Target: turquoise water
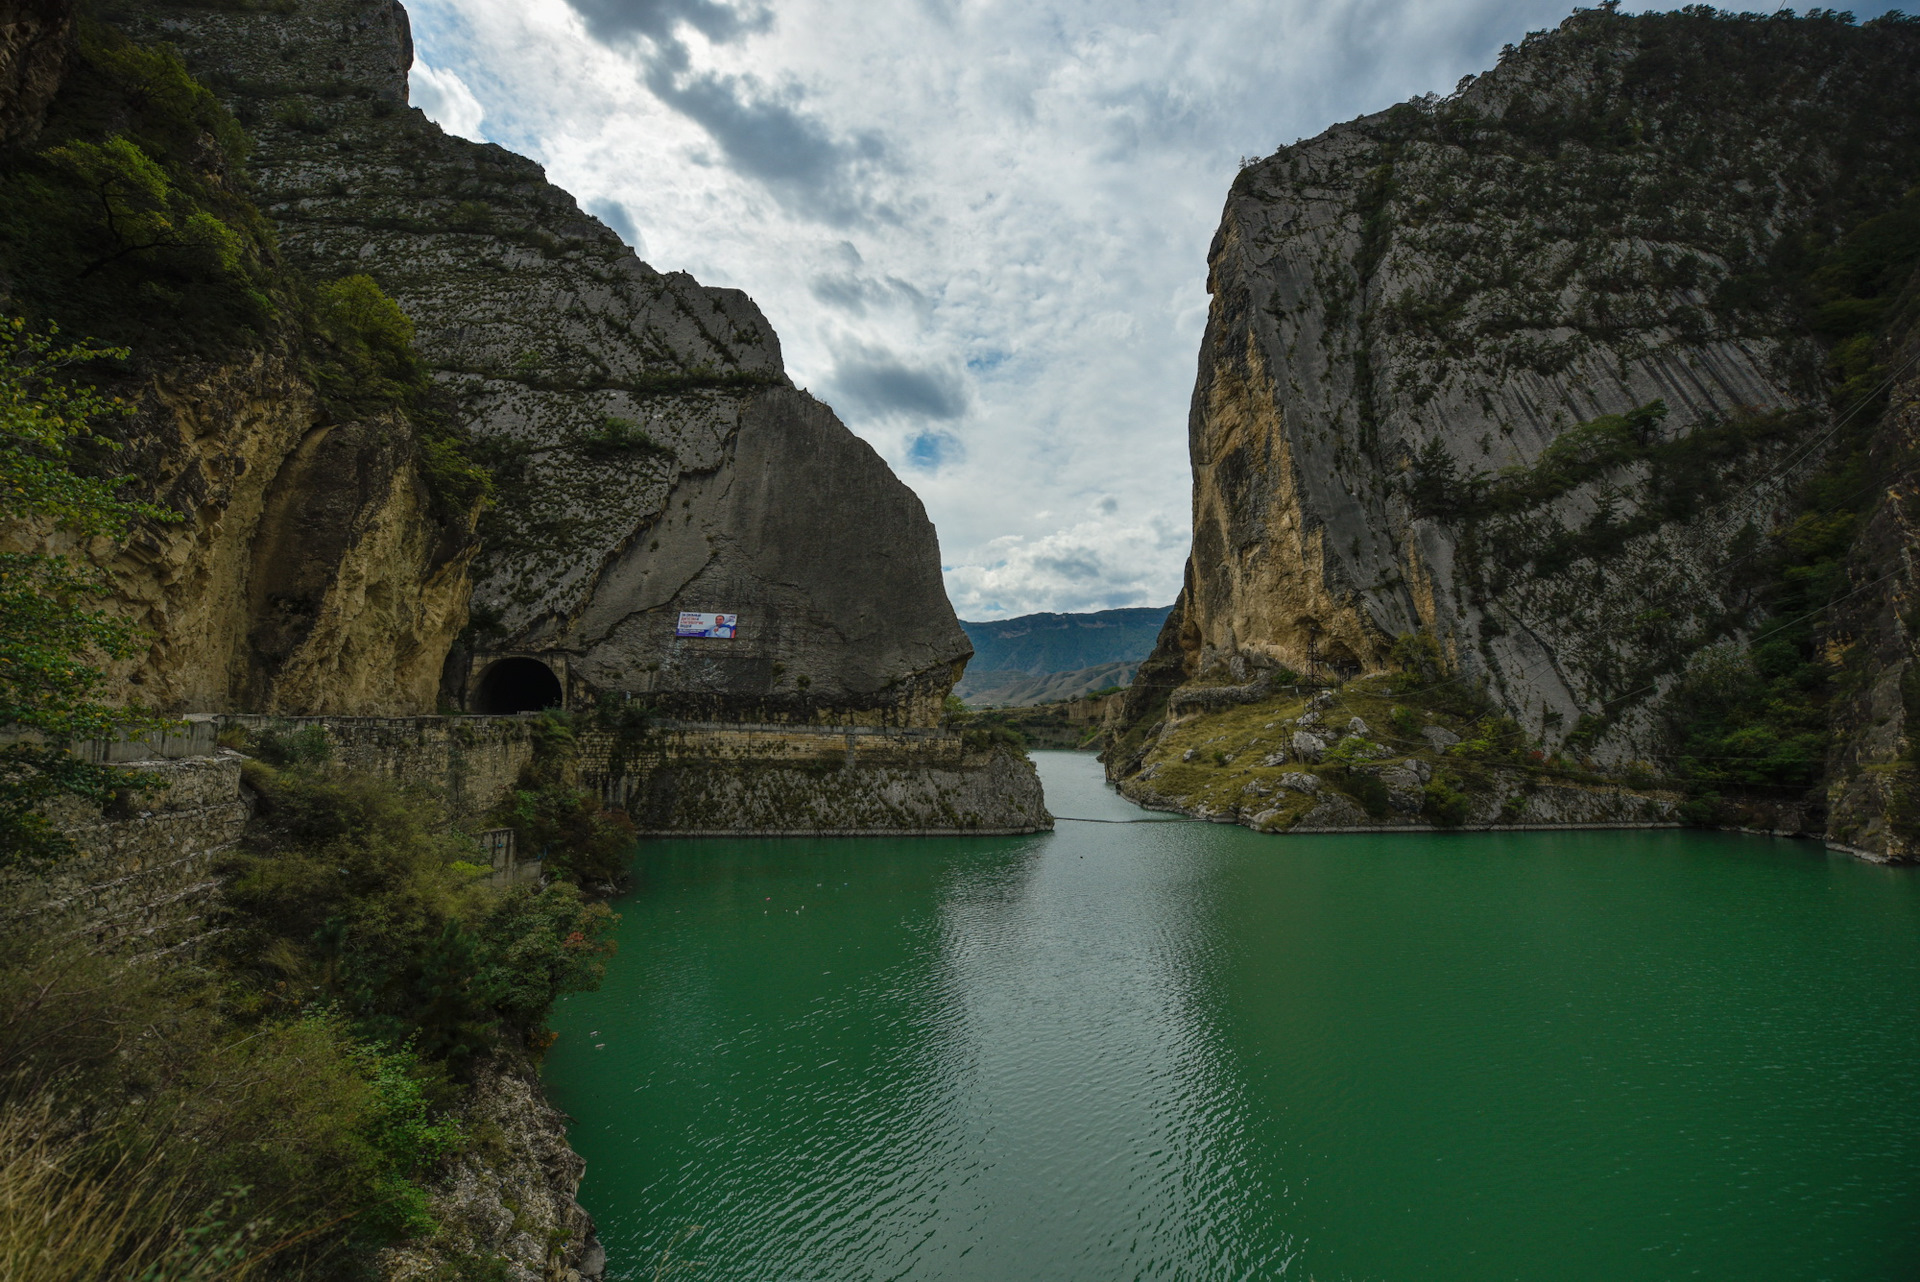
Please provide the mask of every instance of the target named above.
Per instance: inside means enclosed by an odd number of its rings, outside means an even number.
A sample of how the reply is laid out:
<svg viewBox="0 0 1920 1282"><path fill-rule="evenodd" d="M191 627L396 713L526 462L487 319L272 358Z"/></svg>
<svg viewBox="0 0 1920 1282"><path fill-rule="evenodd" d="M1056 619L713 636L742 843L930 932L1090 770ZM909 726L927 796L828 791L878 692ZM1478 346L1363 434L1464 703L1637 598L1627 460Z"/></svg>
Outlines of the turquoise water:
<svg viewBox="0 0 1920 1282"><path fill-rule="evenodd" d="M1156 823L1073 823L1036 838L657 841L642 847L607 984L560 1007L546 1076L589 1168L580 1198L598 1220L616 1279L1316 1279L1325 1282L1920 1279L1920 877L1830 855L1813 844L1690 832L1276 837L1146 815L1105 790L1088 756L1036 753L1055 814Z"/></svg>

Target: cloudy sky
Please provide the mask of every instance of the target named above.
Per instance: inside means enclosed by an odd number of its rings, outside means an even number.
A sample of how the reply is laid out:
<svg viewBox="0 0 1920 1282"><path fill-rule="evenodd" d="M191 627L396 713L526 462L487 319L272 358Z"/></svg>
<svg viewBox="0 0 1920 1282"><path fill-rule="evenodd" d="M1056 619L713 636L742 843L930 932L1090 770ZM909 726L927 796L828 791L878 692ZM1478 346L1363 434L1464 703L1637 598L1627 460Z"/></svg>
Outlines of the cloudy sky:
<svg viewBox="0 0 1920 1282"><path fill-rule="evenodd" d="M1569 0L706 0L408 0L417 46L412 100L450 131L529 154L656 267L749 291L780 332L791 377L831 404L921 494L939 531L949 593L963 619L1168 603L1177 591L1189 536L1186 412L1205 312L1204 255L1238 162L1490 67L1501 45L1564 18ZM1908 5L1854 5L1861 17Z"/></svg>

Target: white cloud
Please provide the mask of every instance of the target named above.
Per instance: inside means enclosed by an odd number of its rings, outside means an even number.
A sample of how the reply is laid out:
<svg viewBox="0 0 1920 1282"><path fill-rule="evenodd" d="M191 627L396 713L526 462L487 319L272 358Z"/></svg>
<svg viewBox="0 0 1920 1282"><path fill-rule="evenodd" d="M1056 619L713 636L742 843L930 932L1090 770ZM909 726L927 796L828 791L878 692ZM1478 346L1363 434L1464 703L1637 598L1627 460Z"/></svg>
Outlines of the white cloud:
<svg viewBox="0 0 1920 1282"><path fill-rule="evenodd" d="M981 563L947 566L948 591L961 618L981 620L1049 610L1080 611L1172 602L1174 592L1164 589L1169 579L1177 585L1188 542L1186 526L1162 518L1139 524L1119 519L1104 509L1118 504L1095 504L1093 513L1075 524L1034 539L1012 534L988 542Z"/></svg>
<svg viewBox="0 0 1920 1282"><path fill-rule="evenodd" d="M484 113L481 103L460 76L452 71L437 69L417 58L409 74L409 101L449 133L475 141L487 141L481 129Z"/></svg>
<svg viewBox="0 0 1920 1282"><path fill-rule="evenodd" d="M777 327L794 381L819 393L919 491L939 529L950 591L963 616L1170 602L1178 589L1189 519L1187 411L1206 308L1205 253L1238 161L1492 66L1501 45L1564 19L1570 0L899 0L885 5L806 0L410 0L416 40L434 65L434 89L483 105L489 138L535 157L588 208L616 210L653 265L748 290Z"/></svg>

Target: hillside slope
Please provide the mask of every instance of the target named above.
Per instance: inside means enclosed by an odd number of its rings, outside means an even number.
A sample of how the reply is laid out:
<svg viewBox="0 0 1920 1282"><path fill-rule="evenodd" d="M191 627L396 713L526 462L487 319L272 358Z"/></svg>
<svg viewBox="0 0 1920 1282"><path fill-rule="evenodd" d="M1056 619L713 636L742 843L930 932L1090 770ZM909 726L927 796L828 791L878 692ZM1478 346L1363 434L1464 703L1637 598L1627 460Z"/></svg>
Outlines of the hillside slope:
<svg viewBox="0 0 1920 1282"><path fill-rule="evenodd" d="M1037 613L1003 620L961 623L975 650L971 668L977 672L1022 672L1031 675L1070 671L1102 664L1139 661L1150 652L1170 607L1135 607L1083 613Z"/></svg>
<svg viewBox="0 0 1920 1282"><path fill-rule="evenodd" d="M1005 672L968 673L955 688L955 694L974 707L1025 707L1077 698L1098 691L1110 691L1130 683L1138 668L1137 663L1115 662L1062 672L1054 672L1031 675L1019 671Z"/></svg>

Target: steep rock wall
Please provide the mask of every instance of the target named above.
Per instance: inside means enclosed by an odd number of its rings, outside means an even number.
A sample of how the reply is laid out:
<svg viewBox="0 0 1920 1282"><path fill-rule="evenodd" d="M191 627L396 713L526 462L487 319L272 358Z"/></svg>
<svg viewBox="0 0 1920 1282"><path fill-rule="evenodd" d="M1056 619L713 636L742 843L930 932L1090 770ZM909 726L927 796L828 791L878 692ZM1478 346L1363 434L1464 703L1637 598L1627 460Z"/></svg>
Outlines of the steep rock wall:
<svg viewBox="0 0 1920 1282"><path fill-rule="evenodd" d="M163 501L187 517L177 525L146 525L123 550L91 549L108 567L120 605L141 625L149 644L138 660L112 669L123 691L164 709L379 715L421 711L434 706L445 656L464 625L473 545L471 519L449 522L436 515L412 460L416 446L407 424L395 415L337 423L323 413L310 382L286 356L265 353L226 366L176 365L154 378L134 432L136 464Z"/></svg>
<svg viewBox="0 0 1920 1282"><path fill-rule="evenodd" d="M142 651L107 667L109 697L136 699L164 711L403 712L433 708L447 654L466 622L475 511L436 500L427 481L420 431L391 399L323 395L314 366L325 345L313 294L276 253L238 163L245 144L218 106L163 53L128 45L113 29L90 25L82 38L50 6L26 7L46 21L9 23L14 69L31 80L40 136L20 136L0 150L0 311L127 347L126 362L94 361L73 373L102 382L133 411L127 419L104 415L93 429L122 448L109 456L89 443L82 465L129 475L127 494L172 511L175 521L141 521L124 542L76 540L39 523L13 522L0 535L5 550L72 554L104 570L113 608L140 627ZM103 143L130 148L156 194L146 204L127 195L126 175L74 167L73 155L101 157ZM209 253L171 230L183 223L221 249Z"/></svg>
<svg viewBox="0 0 1920 1282"><path fill-rule="evenodd" d="M659 708L684 715L931 724L970 649L944 597L933 530L917 498L822 406L787 383L776 335L747 295L652 269L520 155L451 137L404 104L412 49L404 12L397 4L305 0L272 13L132 3L124 20L143 35L170 40L224 96L256 138L253 173L288 253L318 276L370 272L417 323L420 347L502 481L476 572L471 643L459 664L506 654L542 654L587 696L604 692L644 694ZM742 632L735 642L677 642L671 625L680 610L739 612ZM448 690L463 695L469 673L453 671Z"/></svg>
<svg viewBox="0 0 1920 1282"><path fill-rule="evenodd" d="M1885 416L1874 434L1868 471L1878 481L1850 559L1847 590L1838 601L1827 630L1829 650L1841 663L1840 692L1831 709L1834 736L1827 765L1828 843L1880 862L1920 862L1920 488L1920 373L1920 326L1913 326L1894 347L1890 365L1906 372L1896 379ZM1908 284L1907 298L1920 298L1920 278Z"/></svg>
<svg viewBox="0 0 1920 1282"><path fill-rule="evenodd" d="M73 0L0 0L0 143L31 135L38 127L44 112L58 88L73 20Z"/></svg>
<svg viewBox="0 0 1920 1282"><path fill-rule="evenodd" d="M1144 729L1183 681L1238 680L1278 663L1326 681L1391 666L1395 638L1425 630L1463 683L1485 681L1496 701L1550 748L1579 728L1592 759L1619 764L1658 750L1650 708L1691 655L1752 619L1751 583L1739 572L1753 538L1777 525L1793 487L1823 458L1821 351L1795 320L1779 282L1795 236L1834 232L1912 180L1920 38L1913 24L1716 18L1702 13L1631 18L1590 10L1527 42L1446 100L1425 99L1327 131L1241 171L1210 254L1211 307L1190 416L1195 538L1186 589L1130 699L1129 718ZM1605 463L1581 425L1658 400L1670 411ZM1139 767L1138 747L1114 761L1119 774Z"/></svg>

